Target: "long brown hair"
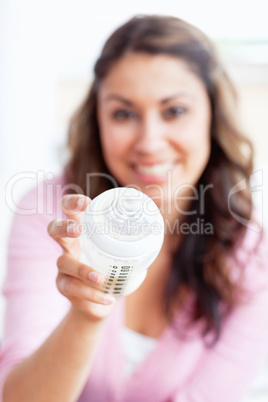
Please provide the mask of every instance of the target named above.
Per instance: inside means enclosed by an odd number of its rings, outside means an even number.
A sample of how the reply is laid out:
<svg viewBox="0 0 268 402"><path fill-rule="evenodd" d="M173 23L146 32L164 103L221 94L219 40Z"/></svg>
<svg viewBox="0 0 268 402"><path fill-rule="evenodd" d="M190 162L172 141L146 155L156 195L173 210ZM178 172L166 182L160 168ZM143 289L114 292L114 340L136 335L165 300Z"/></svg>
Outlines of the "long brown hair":
<svg viewBox="0 0 268 402"><path fill-rule="evenodd" d="M165 302L167 314L171 312L171 306L181 290L187 288L195 294L195 305L191 319L193 323L203 317L205 324L203 335L211 331L215 333L215 340L219 336L222 320L235 304L238 288L230 279L226 256L234 252L236 242L244 236L245 228L229 211L229 206L242 219L249 220L252 212L252 203L249 190L240 191L231 198L231 202L228 206L228 195L233 186L240 180L244 179L248 183L252 168L252 145L243 135L237 127L234 111L236 96L235 90L219 61L212 43L199 29L175 17L149 15L134 17L115 31L106 42L94 68L95 77L86 99L74 115L70 123L69 134L69 146L72 156L65 169L66 183L76 183L82 188L84 193L93 198L102 191L112 187L112 183L105 178L109 173L102 154L97 117L97 101L98 87L113 65L128 52L144 52L151 55L164 54L183 59L204 84L209 96L212 114L211 129L211 154L208 164L199 181L199 185L213 184L213 189L207 193L206 209L202 218L213 225L213 234L191 234L184 236L175 255L170 278L167 284ZM102 177L97 176L88 189L86 185L86 174L96 172L103 173ZM188 223L199 217L190 215L187 219Z"/></svg>

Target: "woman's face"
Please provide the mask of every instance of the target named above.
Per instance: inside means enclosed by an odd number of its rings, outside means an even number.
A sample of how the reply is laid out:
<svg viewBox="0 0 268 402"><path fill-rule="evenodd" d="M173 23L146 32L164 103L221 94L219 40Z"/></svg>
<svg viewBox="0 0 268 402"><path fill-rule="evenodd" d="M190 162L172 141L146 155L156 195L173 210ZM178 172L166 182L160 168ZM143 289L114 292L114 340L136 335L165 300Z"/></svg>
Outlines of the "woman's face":
<svg viewBox="0 0 268 402"><path fill-rule="evenodd" d="M168 204L176 197L182 198L186 195L193 195L192 187L196 184L208 162L210 151L210 131L211 113L209 99L203 83L189 68L186 63L182 60L165 55L149 55L145 53L129 53L116 63L102 82L100 86L98 97L98 118L102 148L105 162L111 173L121 186L132 186L142 191L151 197L158 205L164 214Z"/></svg>

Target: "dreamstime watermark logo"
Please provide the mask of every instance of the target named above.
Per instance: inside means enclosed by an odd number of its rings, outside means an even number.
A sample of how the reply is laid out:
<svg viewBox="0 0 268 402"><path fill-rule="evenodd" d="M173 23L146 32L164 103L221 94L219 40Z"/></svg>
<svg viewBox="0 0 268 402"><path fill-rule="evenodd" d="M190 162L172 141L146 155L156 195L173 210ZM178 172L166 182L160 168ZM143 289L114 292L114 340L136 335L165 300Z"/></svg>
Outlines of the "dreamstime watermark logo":
<svg viewBox="0 0 268 402"><path fill-rule="evenodd" d="M170 171L164 186L156 184L149 184L141 188L136 185L130 185L126 187L126 200L128 196L127 188L133 188L147 194L156 204L164 216L165 231L173 234L199 234L210 235L214 233L212 223L205 221L205 212L207 207L206 198L209 191L217 191L212 184L195 186L185 183L178 185L173 182L172 171ZM16 214L27 216L38 215L45 215L57 220L59 226L66 215L73 216L81 212L75 205L74 209L59 207L63 196L67 191L80 196L84 194L83 189L75 183L66 184L56 179L54 173L39 170L35 172L21 172L14 175L9 179L6 185L6 203L9 209ZM235 199L240 191L247 190L247 181L243 179L236 184L229 192L227 202L230 214L240 223L251 230L262 231L262 213L263 209L262 198L263 172L259 169L250 176L250 190L254 204L259 212L258 217L259 224L254 223L253 219L245 219L237 213L237 203ZM91 193L92 182L97 179L109 182L109 187L116 189L119 185L112 176L104 173L89 173L86 177L86 195ZM29 187L30 182L34 188L34 196L30 198L30 204L25 197L20 203L16 203L18 190L25 186ZM141 199L143 209L147 214L152 216L158 210L149 208L148 198ZM175 221L170 219L176 212L178 217ZM94 230L110 230L100 226ZM94 213L102 214L105 212L101 209ZM146 224L144 230L148 231Z"/></svg>

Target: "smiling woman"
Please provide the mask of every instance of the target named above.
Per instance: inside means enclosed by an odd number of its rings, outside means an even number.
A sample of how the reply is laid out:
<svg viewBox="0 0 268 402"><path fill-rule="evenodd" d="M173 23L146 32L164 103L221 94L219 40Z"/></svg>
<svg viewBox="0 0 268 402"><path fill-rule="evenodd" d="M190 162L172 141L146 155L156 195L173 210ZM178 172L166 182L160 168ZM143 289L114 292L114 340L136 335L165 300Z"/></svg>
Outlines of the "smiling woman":
<svg viewBox="0 0 268 402"><path fill-rule="evenodd" d="M16 216L11 237L8 275L5 286L8 309L6 323L8 335L1 352L3 401L32 400L36 401L153 402L239 402L268 350L268 321L266 310L268 299L268 275L265 255L266 237L252 215L253 210L249 184L252 167L252 146L237 127L234 112L235 91L220 64L210 41L196 28L177 18L162 16L137 16L118 28L107 41L95 65L95 76L87 97L70 121L69 144L71 156L62 176L53 181L54 195L58 195L58 186L63 184L68 191L57 210L65 213L64 219L51 221L50 215L27 217ZM80 221L90 199L118 184L139 189L155 201L165 221L165 237L162 249L150 268L142 285L133 293L116 301L114 297L100 290L106 278L81 260L79 238L81 231ZM22 201L24 207L32 202L36 195L34 191ZM38 235L47 224L50 238ZM51 278L56 271L56 286ZM54 202L47 196L49 206Z"/></svg>
<svg viewBox="0 0 268 402"><path fill-rule="evenodd" d="M176 18L170 17L146 17L133 19L116 31L107 41L95 66L95 79L84 103L74 116L70 126L70 146L73 150L73 156L66 170L67 180L79 184L86 194L85 178L87 173L100 171L113 176L119 184L134 186L149 195L161 209L166 225L166 242L174 246L171 251L174 255L172 275L166 280L165 301L169 315L172 302L183 285L195 290L197 301L193 318L206 317L207 329L213 329L218 337L223 314L219 313L221 301L225 301L227 310L232 308L238 291L227 274L225 255L232 253L238 240L245 233L245 227L235 219L229 208L230 203L232 212L246 221L250 220L252 205L249 189L238 192L231 199L227 196L238 180L248 180L252 169L252 145L239 130L234 117L235 91L220 63L211 42L196 28ZM91 183L89 196L93 197L111 186L111 181L106 181L99 177ZM194 226L202 220L213 227L213 236L196 235ZM188 236L173 236L184 223L190 228ZM169 119L164 117L176 107L185 112ZM205 198L200 196L204 188L207 189ZM204 271L204 258L208 261ZM195 280L201 275L199 285ZM241 150L247 149L247 157ZM199 207L205 199L205 207ZM76 170L84 169L83 175Z"/></svg>

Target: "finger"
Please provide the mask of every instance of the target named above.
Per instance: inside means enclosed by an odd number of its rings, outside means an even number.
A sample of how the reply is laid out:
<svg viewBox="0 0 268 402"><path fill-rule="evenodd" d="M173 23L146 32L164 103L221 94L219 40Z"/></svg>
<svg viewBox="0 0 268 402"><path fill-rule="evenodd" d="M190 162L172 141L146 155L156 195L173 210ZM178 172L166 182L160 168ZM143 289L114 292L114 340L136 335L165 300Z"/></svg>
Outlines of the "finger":
<svg viewBox="0 0 268 402"><path fill-rule="evenodd" d="M74 241L81 233L82 228L80 223L73 220L68 219L66 220L54 220L49 223L47 229L49 235L61 245L64 250L65 251L71 250L70 249L70 248L74 243Z"/></svg>
<svg viewBox="0 0 268 402"><path fill-rule="evenodd" d="M77 194L73 195L64 195L61 200L60 204L63 212L66 216L68 219L72 219L76 221L80 221L83 214L83 213L90 202L92 200L88 197L80 194Z"/></svg>
<svg viewBox="0 0 268 402"><path fill-rule="evenodd" d="M48 225L47 230L50 236L54 238L55 240L59 238L69 238L67 237L74 238L78 237L81 233L82 229L82 224L72 219L65 219L63 220L55 220L51 221Z"/></svg>
<svg viewBox="0 0 268 402"><path fill-rule="evenodd" d="M57 286L61 294L62 294L68 298L72 298L74 297L80 299L86 300L90 302L107 305L115 302L115 298L111 295L106 294L102 291L92 287L85 284L80 280L70 276L60 273L57 278L56 281Z"/></svg>
<svg viewBox="0 0 268 402"><path fill-rule="evenodd" d="M59 257L57 261L57 265L60 273L64 274L69 275L83 281L87 284L91 284L97 286L102 285L105 281L105 275L93 269L87 265L83 263L72 258L72 256L67 253Z"/></svg>

